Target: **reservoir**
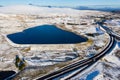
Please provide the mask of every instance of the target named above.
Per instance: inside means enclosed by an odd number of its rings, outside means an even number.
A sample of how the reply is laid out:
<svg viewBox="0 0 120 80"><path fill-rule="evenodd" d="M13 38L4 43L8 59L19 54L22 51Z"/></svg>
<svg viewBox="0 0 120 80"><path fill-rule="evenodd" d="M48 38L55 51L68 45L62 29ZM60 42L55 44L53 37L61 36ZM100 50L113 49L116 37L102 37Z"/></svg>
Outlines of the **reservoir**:
<svg viewBox="0 0 120 80"><path fill-rule="evenodd" d="M77 43L86 42L87 40L87 38L81 36L71 32L67 31L61 29L56 27L57 26L51 25L40 25L42 26L38 26L31 28L27 29L21 32L10 34L6 36L13 42L17 44L73 44Z"/></svg>

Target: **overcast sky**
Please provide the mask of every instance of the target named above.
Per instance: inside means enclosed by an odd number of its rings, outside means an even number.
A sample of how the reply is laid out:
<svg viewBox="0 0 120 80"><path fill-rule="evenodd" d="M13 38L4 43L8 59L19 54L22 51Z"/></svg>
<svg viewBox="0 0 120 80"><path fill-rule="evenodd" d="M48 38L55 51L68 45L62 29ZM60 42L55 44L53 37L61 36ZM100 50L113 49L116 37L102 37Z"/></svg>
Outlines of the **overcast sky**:
<svg viewBox="0 0 120 80"><path fill-rule="evenodd" d="M30 4L34 4L44 6L50 5L53 6L72 6L70 7L75 6L82 6L86 5L84 6L89 5L120 5L120 0L0 0L0 5L4 5L2 6L9 5L19 5L17 4L21 5L22 3L22 5L32 3Z"/></svg>

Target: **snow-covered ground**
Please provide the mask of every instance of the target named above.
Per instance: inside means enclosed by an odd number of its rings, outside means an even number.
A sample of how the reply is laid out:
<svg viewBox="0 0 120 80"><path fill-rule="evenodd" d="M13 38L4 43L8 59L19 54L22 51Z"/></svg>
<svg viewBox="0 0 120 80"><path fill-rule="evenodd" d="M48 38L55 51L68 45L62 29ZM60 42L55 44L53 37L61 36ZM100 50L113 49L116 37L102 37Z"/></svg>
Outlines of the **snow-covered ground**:
<svg viewBox="0 0 120 80"><path fill-rule="evenodd" d="M90 11L88 10L82 11L69 8L54 8L44 7L40 7L29 5L12 5L14 6L10 6L0 7L0 13L8 13L12 14L10 13L15 14L36 14L49 16L47 15L50 14L48 15L53 14L51 15L62 14L60 15L65 14L74 16L75 14L79 14L84 15L82 14L86 15L84 14L88 15L88 11L90 15L91 14L92 14L96 12L99 13L99 11Z"/></svg>
<svg viewBox="0 0 120 80"><path fill-rule="evenodd" d="M105 22L108 27L109 27L114 31L120 34L120 19L115 19L111 20L108 20Z"/></svg>
<svg viewBox="0 0 120 80"><path fill-rule="evenodd" d="M40 50L31 50L31 46L24 47L22 46L20 47L16 46L18 47L11 46L3 35L11 34L14 33L19 32L31 27L46 24L51 24L62 25L61 28L66 30L71 31L79 35L84 35L87 31L88 33L92 33L96 32L96 25L94 24L94 20L95 18L100 16L109 15L110 13L98 11L84 10L85 11L80 10L76 10L68 8L55 8L41 7L26 5L16 5L12 6L0 7L0 61L1 67L0 65L0 70L16 70L17 72L17 69L14 64L15 55L19 55L24 56L28 65L38 65L40 64L42 66L51 65L57 62L51 62L49 57L53 57L51 58L55 61L66 61L66 59L73 59L76 57L74 56L67 55L68 52L65 47L64 50L65 53L62 53L64 52L53 50L55 51L47 51L45 52L49 55L48 56ZM118 80L114 77L119 75L117 74L112 73L112 70L116 70L118 66L112 64L115 64L119 62L119 59L117 58L111 53L108 57L103 58L109 62L102 61L104 62L98 62L98 63L94 69L89 73L90 72L87 73L88 75L93 72L95 71L99 71L99 74L94 79L96 80L101 77L103 77L103 72L104 74L108 71L116 80ZM91 40L90 42L86 43L88 44L82 43L82 45L78 44L74 45L77 47L81 50L79 53L82 58L86 55L84 50L93 43L92 42ZM94 43L97 46L103 47L103 46L105 42L103 41L107 41L107 36L99 36L95 42ZM105 70L103 67L105 66L102 64L108 64L108 62L110 66L113 66L110 69L105 67ZM41 61L36 59L32 59L36 56L42 58ZM86 79L87 75L82 76L82 77L79 75L80 78ZM120 22L118 21L114 23L118 25ZM116 48L120 48L120 41L119 44ZM74 25L69 25L68 23L72 23ZM89 38L93 40L94 40L94 36L93 38ZM114 52L115 50L111 51ZM115 59L114 60L114 61L111 60ZM119 71L116 72L119 73ZM41 63L42 60L42 65Z"/></svg>
<svg viewBox="0 0 120 80"><path fill-rule="evenodd" d="M70 14L68 13L73 14L73 10L76 14L77 13L80 11L69 9L71 8L62 8L64 9L56 8L51 8L53 9L46 7L39 7L27 5L15 5L13 6L1 7L0 10L1 13L8 13L12 14L10 13L19 14L36 14L45 15L45 13L47 17L48 14L53 14L53 12L55 16L58 12L62 14L65 13Z"/></svg>
<svg viewBox="0 0 120 80"><path fill-rule="evenodd" d="M99 61L83 72L76 76L71 79L72 80L119 80L120 78L119 79L120 75L119 77L120 73L120 58L116 56L115 55L116 50L119 50L120 48L118 45L118 42L112 52L109 53L111 54L109 54L104 57Z"/></svg>
<svg viewBox="0 0 120 80"><path fill-rule="evenodd" d="M76 56L76 52L70 52L70 54L66 52L67 53L62 53L58 54L49 52L50 53L46 53L37 55L37 53L35 56L31 56L27 57L26 55L25 59L27 63L28 64L34 66L47 66L57 64L57 63L69 61L74 59L78 56ZM53 58L52 59L52 57L53 57Z"/></svg>

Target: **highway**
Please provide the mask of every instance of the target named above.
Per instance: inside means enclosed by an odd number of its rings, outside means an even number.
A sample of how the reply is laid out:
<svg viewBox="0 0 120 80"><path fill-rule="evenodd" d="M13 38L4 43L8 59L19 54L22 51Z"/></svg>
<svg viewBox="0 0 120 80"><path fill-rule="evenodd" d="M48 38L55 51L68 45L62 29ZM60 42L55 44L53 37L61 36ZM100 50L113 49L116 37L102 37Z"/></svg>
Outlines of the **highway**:
<svg viewBox="0 0 120 80"><path fill-rule="evenodd" d="M116 44L116 43L115 39L119 39L120 41L120 35L115 32L114 32L110 29L108 27L104 26L100 23L97 24L104 29L109 35L111 39L109 40L112 40L108 43L111 43L107 46L109 47L107 47L103 50L101 54L99 54L95 55L93 59L95 59L95 63L96 62L104 56L106 54L111 52L109 51L112 51L114 47ZM80 70L78 71L72 75L65 78L64 79L64 80L68 80L80 73L81 71ZM105 49L106 49L106 50L105 51Z"/></svg>
<svg viewBox="0 0 120 80"><path fill-rule="evenodd" d="M111 40L109 46L108 44L108 48L106 48L100 53L96 55L89 59L93 59L93 64L99 60L105 55L110 52L108 51L111 51L111 48L112 50L115 43L115 41L113 37L111 37ZM78 71L74 74L64 79L64 80L68 80L73 77L81 73L81 69L80 71ZM89 65L88 67L90 67Z"/></svg>
<svg viewBox="0 0 120 80"><path fill-rule="evenodd" d="M105 47L103 51L102 51L98 54L97 54L94 56L86 60L81 62L81 61L78 62L70 65L66 67L52 73L50 73L39 78L38 80L51 80L65 74L70 72L71 71L72 71L85 66L91 64L93 64L106 54L110 49L110 47L111 49L114 44L114 38L110 36L110 41L108 45L107 44L106 49ZM74 74L74 75L70 77L70 78L76 75L78 74ZM77 73L79 73L83 70L79 70L81 71Z"/></svg>
<svg viewBox="0 0 120 80"><path fill-rule="evenodd" d="M99 26L101 26L105 31L106 29L106 31L109 35L111 39L111 41L109 43L111 44L107 46L109 47L106 47L106 51L105 48L101 54L97 54L95 58L95 55L94 58L96 62L104 56L105 54L110 53L110 50L111 52L116 44L115 38L118 39L120 39L120 35L118 34L117 34L107 27L102 25L99 23L98 22ZM78 71L72 75L68 77L64 78L64 80L68 80L73 77L80 73L82 71ZM99 55L99 56L98 57L98 55Z"/></svg>
<svg viewBox="0 0 120 80"><path fill-rule="evenodd" d="M113 47L116 41L115 42L115 37L119 37L120 39L120 37L113 32L113 31L106 27L100 24L99 25L103 28L104 28L109 35L110 39L109 37L109 42L103 50L99 53L88 59L82 61L78 61L63 68L57 71L52 72L45 75L37 79L38 80L52 80L56 78L66 74L77 69L82 68L81 70L67 78L64 80L67 80L73 77L87 68L91 65L98 61L100 59L105 55L108 53L109 53L109 52ZM83 67L86 66L85 68Z"/></svg>

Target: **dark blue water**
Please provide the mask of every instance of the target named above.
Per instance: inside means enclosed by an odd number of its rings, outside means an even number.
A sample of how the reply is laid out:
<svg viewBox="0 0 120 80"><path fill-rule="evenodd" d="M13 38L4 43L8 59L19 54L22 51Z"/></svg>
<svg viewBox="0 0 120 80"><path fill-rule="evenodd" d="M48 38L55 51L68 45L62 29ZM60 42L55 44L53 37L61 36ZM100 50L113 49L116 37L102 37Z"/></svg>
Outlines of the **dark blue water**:
<svg viewBox="0 0 120 80"><path fill-rule="evenodd" d="M17 72L13 71L0 71L0 80L4 80L9 77L15 74Z"/></svg>
<svg viewBox="0 0 120 80"><path fill-rule="evenodd" d="M99 71L95 71L93 72L88 75L87 74L86 80L93 80L99 73Z"/></svg>
<svg viewBox="0 0 120 80"><path fill-rule="evenodd" d="M39 26L32 28L27 29L22 32L20 32L12 34L7 35L8 38L15 43L20 44L67 44L78 43L87 41L87 38L85 38L81 36L75 34L71 32L66 31L58 28L56 26L50 25L41 25L43 26Z"/></svg>

